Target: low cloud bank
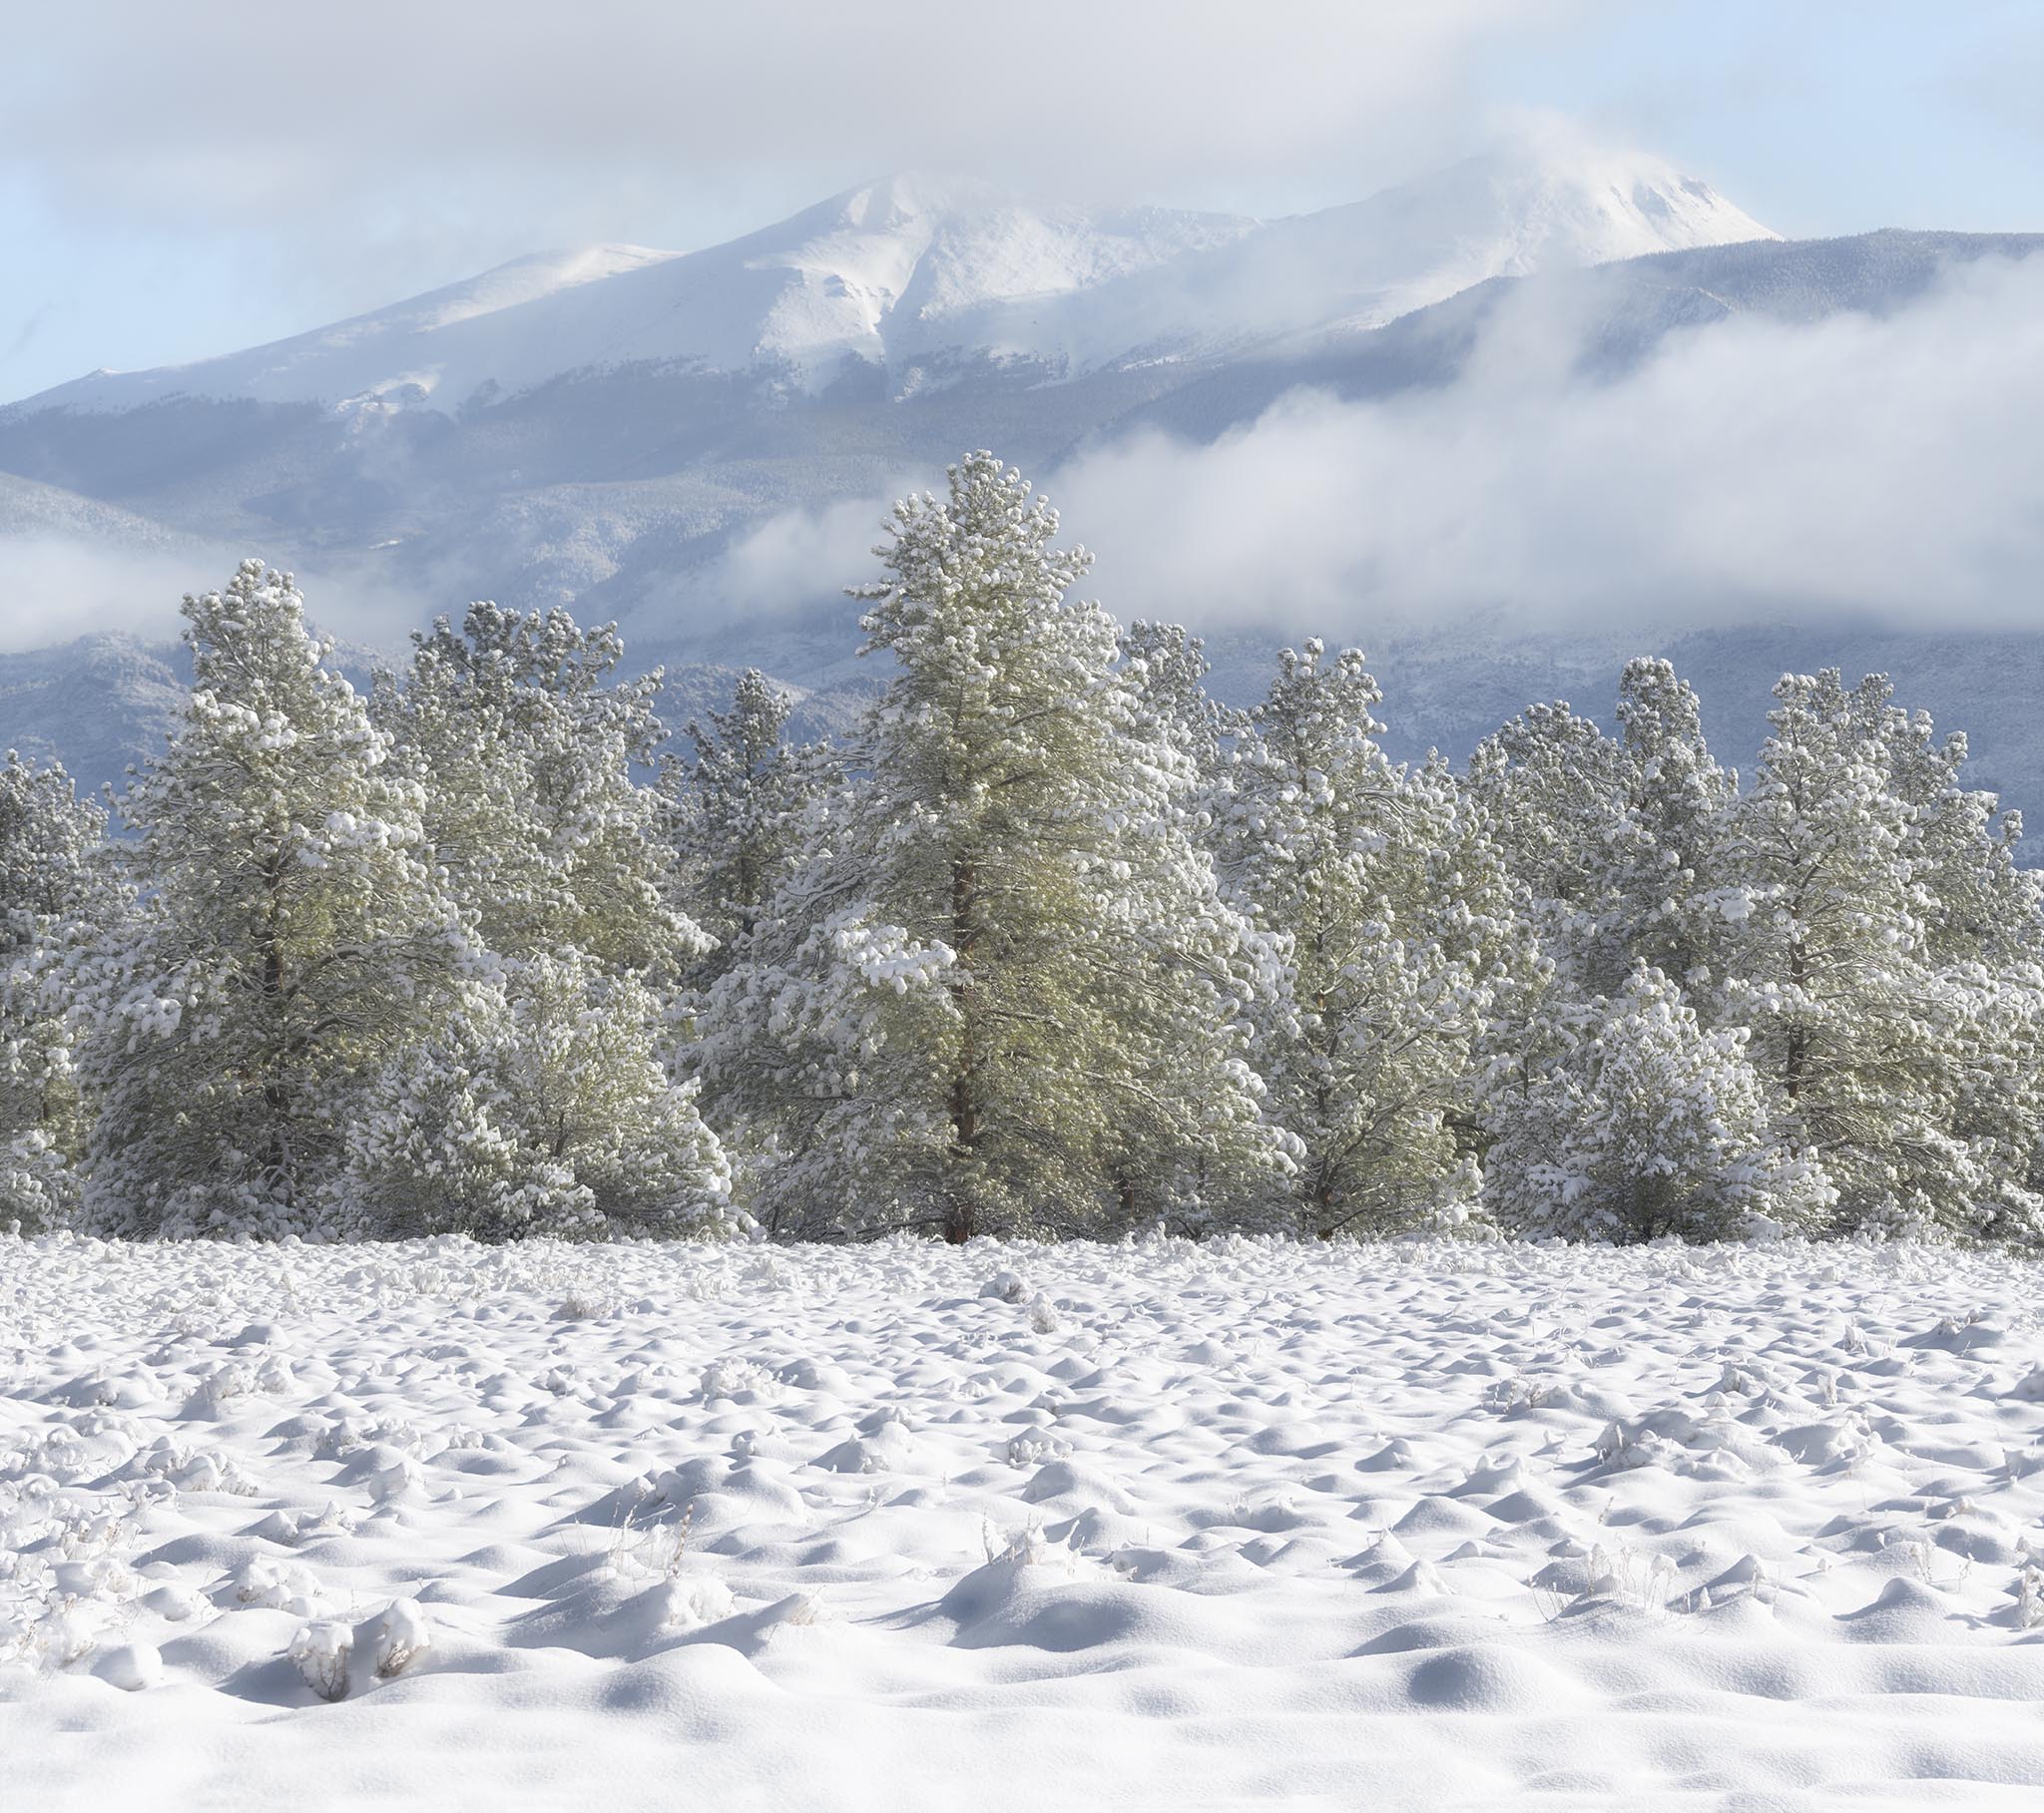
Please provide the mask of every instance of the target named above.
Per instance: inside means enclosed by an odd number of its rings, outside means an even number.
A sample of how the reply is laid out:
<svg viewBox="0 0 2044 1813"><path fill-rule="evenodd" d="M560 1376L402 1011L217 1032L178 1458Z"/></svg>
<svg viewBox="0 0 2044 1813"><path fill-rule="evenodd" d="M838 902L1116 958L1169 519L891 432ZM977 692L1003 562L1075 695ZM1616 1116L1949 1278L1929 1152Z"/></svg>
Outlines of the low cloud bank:
<svg viewBox="0 0 2044 1813"><path fill-rule="evenodd" d="M234 570L234 558L221 550L203 554L105 546L75 535L53 531L25 536L0 537L0 652L10 653L64 643L89 634L129 634L153 643L175 641L179 630L178 603L184 592L222 585Z"/></svg>
<svg viewBox="0 0 2044 1813"><path fill-rule="evenodd" d="M1453 382L1381 401L1349 401L1304 388L1208 444L1150 430L1097 445L1034 478L1059 505L1069 534L1099 554L1090 588L1121 616L1179 619L1202 629L1402 638L1478 624L1493 634L1644 632L1781 623L2011 629L2044 625L2044 258L1966 264L1912 304L1886 315L1841 314L1810 324L1743 316L1673 333L1628 371L1600 374L1587 357L1606 324L1555 291L1530 284L1499 308ZM941 481L939 473L904 473L890 493L775 515L746 532L695 582L696 610L719 619L811 608L878 570L870 551L892 494Z"/></svg>
<svg viewBox="0 0 2044 1813"><path fill-rule="evenodd" d="M1578 358L1595 323L1506 309L1459 378L1444 388L1366 404L1300 391L1209 446L1151 433L1085 453L1046 480L1073 531L1100 550L1096 589L1123 615L1173 615L1206 627L1273 625L1350 635L1375 627L1437 627L1472 616L1524 630L1693 627L1840 617L1907 627L2044 627L2044 260L1992 260L1957 271L1923 300L1884 318L1845 314L1809 325L1743 317L1670 337L1643 363L1616 379L1583 375Z"/></svg>
<svg viewBox="0 0 2044 1813"><path fill-rule="evenodd" d="M223 588L249 550L205 543L171 548L128 547L55 530L24 535L0 535L0 654L61 645L89 635L129 635L149 644L175 644L183 627L179 609L182 597ZM344 568L295 569L311 622L323 632L373 650L403 650L410 631L444 608L414 591Z"/></svg>

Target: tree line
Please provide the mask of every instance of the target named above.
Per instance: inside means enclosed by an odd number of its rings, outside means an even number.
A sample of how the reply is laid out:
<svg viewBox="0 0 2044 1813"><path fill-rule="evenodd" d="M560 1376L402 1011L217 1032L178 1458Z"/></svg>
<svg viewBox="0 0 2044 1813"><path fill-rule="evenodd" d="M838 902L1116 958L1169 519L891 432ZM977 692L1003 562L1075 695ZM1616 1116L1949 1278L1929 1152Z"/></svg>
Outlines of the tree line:
<svg viewBox="0 0 2044 1813"><path fill-rule="evenodd" d="M1075 593L1091 562L1019 474L981 452L894 509L861 626L888 679L854 736L791 747L787 700L755 672L671 753L654 678L624 679L615 630L482 604L414 639L409 668L357 693L310 631L291 577L246 562L225 591L183 603L194 687L176 732L109 809L11 752L0 775L0 1224L147 1236L869 1235L1264 1230L1332 1237L1421 1229L1617 1240L1858 1234L2037 1244L2044 1239L2044 995L2038 882L2016 864L2019 817L1964 781L1965 741L1896 706L1884 679L1785 676L1749 785L1710 753L1695 692L1661 660L1626 667L1612 733L1560 703L1533 706L1484 741L1465 767L1388 759L1362 655L1284 650L1262 704L1242 712L1208 695L1201 644L1174 625L1118 623Z"/></svg>

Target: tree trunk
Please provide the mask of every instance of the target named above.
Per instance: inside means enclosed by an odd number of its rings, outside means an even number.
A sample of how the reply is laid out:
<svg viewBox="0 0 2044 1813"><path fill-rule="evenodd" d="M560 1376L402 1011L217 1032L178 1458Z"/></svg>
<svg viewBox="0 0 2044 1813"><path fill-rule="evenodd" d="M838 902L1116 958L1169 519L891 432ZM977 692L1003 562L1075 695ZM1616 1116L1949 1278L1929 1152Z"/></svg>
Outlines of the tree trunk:
<svg viewBox="0 0 2044 1813"><path fill-rule="evenodd" d="M1803 1075L1806 1058L1806 1036L1802 1027L1798 1024L1790 1027L1786 1043L1784 1073L1784 1090L1791 1111L1797 1107L1803 1084ZM1801 941L1797 939L1791 942L1789 958L1789 982L1799 992L1804 988L1807 977L1807 966ZM1804 1011L1798 1004L1797 1013Z"/></svg>
<svg viewBox="0 0 2044 1813"><path fill-rule="evenodd" d="M958 972L951 991L960 1011L960 1039L949 1092L952 1163L944 1217L944 1236L948 1243L963 1244L975 1234L977 1218L968 1174L980 1133L976 1096L976 1048L971 975L968 959L974 933L972 918L975 902L974 868L970 861L953 862L951 882L951 931Z"/></svg>
<svg viewBox="0 0 2044 1813"><path fill-rule="evenodd" d="M274 1185L283 1204L288 1208L294 1199L295 1167L289 1133L290 1091L277 1069L288 1060L281 1049L271 1057L262 1092L265 1113L269 1167ZM268 940L263 953L262 994L266 1005L274 1019L279 1040L281 1036L283 981L281 958L273 940Z"/></svg>
<svg viewBox="0 0 2044 1813"><path fill-rule="evenodd" d="M976 1216L972 1203L962 1195L954 1194L946 1205L943 1223L943 1231L946 1242L953 1245L962 1245L972 1238L976 1230Z"/></svg>

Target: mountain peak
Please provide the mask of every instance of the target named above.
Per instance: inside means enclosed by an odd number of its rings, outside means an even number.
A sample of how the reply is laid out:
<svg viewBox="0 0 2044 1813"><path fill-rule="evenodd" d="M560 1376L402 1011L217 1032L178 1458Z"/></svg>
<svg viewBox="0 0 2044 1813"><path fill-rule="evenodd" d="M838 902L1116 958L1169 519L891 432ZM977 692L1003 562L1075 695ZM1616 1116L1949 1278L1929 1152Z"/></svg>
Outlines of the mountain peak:
<svg viewBox="0 0 2044 1813"><path fill-rule="evenodd" d="M1208 357L1261 341L1340 326L1372 326L1490 277L1772 235L1705 185L1644 154L1611 151L1550 123L1521 129L1479 158L1359 203L1273 223L1157 207L1104 211L1025 199L978 180L911 169L869 181L735 241L685 255L620 241L519 257L472 278L294 338L183 367L79 379L30 405L115 410L178 394L370 412L457 411L569 376L628 364L755 374L770 386L820 391L845 369L879 368L893 392L943 383L984 362L1018 365L1040 382L1131 364Z"/></svg>
<svg viewBox="0 0 2044 1813"><path fill-rule="evenodd" d="M1515 124L1475 157L1405 188L1406 206L1450 215L1479 208L1518 224L1513 238L1521 253L1564 237L1577 262L1591 262L1704 245L1781 237L1698 179L1651 152L1594 138L1570 122L1538 116Z"/></svg>
<svg viewBox="0 0 2044 1813"><path fill-rule="evenodd" d="M982 210L1008 203L1012 199L986 182L951 174L909 170L874 179L831 199L822 206L837 213L848 227L877 230L933 216Z"/></svg>

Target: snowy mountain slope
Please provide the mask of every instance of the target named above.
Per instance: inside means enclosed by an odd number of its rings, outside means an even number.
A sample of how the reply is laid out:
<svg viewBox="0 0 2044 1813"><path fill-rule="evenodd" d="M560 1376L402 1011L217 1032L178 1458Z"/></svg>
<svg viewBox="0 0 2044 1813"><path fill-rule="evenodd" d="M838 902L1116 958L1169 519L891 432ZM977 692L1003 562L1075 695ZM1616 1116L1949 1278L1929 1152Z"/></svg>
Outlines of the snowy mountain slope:
<svg viewBox="0 0 2044 1813"><path fill-rule="evenodd" d="M743 383L698 373L620 372L558 382L454 422L429 413L389 417L367 431L308 408L165 401L122 417L54 411L0 422L0 466L45 463L73 484L107 483L151 516L21 480L6 486L18 522L111 509L121 523L177 518L245 547L307 566L336 550L420 600L420 618L483 595L528 605L567 600L588 619L620 618L635 661L667 664L683 699L666 712L677 725L738 668L756 664L791 682L821 687L815 729L839 727L866 676L837 586L855 577L817 550L790 566L785 610L733 609L719 589L719 556L763 520L885 494L927 476L961 447L988 440L1040 471L1087 438L1158 424L1200 440L1227 430L1300 382L1359 396L1453 378L1485 314L1524 282L1503 280L1373 331L1329 335L1308 352L1096 373L1057 385L1002 383L996 374L898 399L879 394L792 399L769 409ZM1778 673L1829 664L1894 672L1907 700L1972 733L1976 770L2018 804L2044 799L2044 731L2032 707L2044 662L2044 632L1881 634L1830 627L1758 637L1728 630L1649 638L1695 673L1728 760L1749 759ZM1678 326L1709 324L1747 307L1795 321L1900 307L1954 260L2044 249L2044 236L1883 233L1855 239L1728 246L1532 280L1594 287L1601 310L1600 356L1623 363ZM1531 697L1566 695L1591 712L1606 711L1625 653L1601 637L1500 638L1457 624L1430 638L1367 641L1386 692L1393 747L1414 754L1433 744L1456 756ZM89 645L0 660L5 734L40 752L59 751L91 783L158 742L162 723L101 681ZM1216 638L1218 689L1247 700L1267 681L1270 638ZM201 560L164 597L226 577ZM17 543L0 531L0 572Z"/></svg>
<svg viewBox="0 0 2044 1813"><path fill-rule="evenodd" d="M859 578L876 500L927 481L964 447L990 445L1049 479L1072 453L1149 427L1210 441L1301 385L1359 398L1452 381L1508 301L1573 322L1586 367L1620 371L1673 332L1757 313L1792 323L1903 308L1955 261L2034 253L2044 236L1901 233L1783 243L1723 199L1656 163L1546 139L1325 214L1268 223L1149 210L1112 215L1017 202L976 187L903 178L848 193L733 244L683 256L625 245L529 260L317 333L176 371L103 375L0 410L0 583L23 584L20 549L55 539L164 552L162 638L177 594L224 580L227 550L251 552L405 603L416 622L480 596L620 620L634 659L676 671L676 724L746 664L813 688L816 728L841 723L868 675L838 586ZM1599 709L1623 654L1595 638L1499 639L1463 624L1372 653L1387 683L1394 742L1457 754L1532 696L1561 691ZM2018 684L2044 646L2012 632L1997 641L1945 636L1870 645L1912 697L1973 730L1980 763L2020 801L2044 796L2044 742ZM158 739L151 691L107 682L109 655L91 642L0 662L0 729L100 780ZM1694 650L1713 675L1712 708L1741 714L1726 751L1741 759L1782 660L1731 634ZM1223 688L1247 696L1264 683L1269 639L1223 654ZM1785 665L1853 664L1865 639L1810 632ZM1083 525L1105 545L1116 525Z"/></svg>
<svg viewBox="0 0 2044 1813"><path fill-rule="evenodd" d="M129 636L91 635L59 647L0 656L0 740L36 761L62 760L84 794L121 779L127 767L160 749L187 692L190 670L180 671L179 649L146 645Z"/></svg>
<svg viewBox="0 0 2044 1813"><path fill-rule="evenodd" d="M1778 236L1702 183L1651 157L1544 140L1522 141L1355 204L1273 223L1197 259L1181 259L1131 278L1088 305L1096 319L1122 322L1114 337L1158 352L1240 350L1263 340L1377 326L1489 279L1569 269L1670 250L1774 239Z"/></svg>
<svg viewBox="0 0 2044 1813"><path fill-rule="evenodd" d="M1851 237L1798 241L1764 240L1659 253L1541 276L1535 286L1496 276L1372 330L1350 325L1257 349L1197 376L1122 420L1122 428L1148 424L1204 440L1260 415L1283 393L1306 386L1353 401L1449 381L1461 371L1483 333L1505 306L1535 298L1540 314L1579 335L1578 364L1591 373L1610 376L1638 362L1669 333L1746 315L1807 325L1841 312L1888 315L1917 299L1950 268L1987 258L2023 259L2044 252L2044 233L1964 233L1889 229Z"/></svg>
<svg viewBox="0 0 2044 1813"><path fill-rule="evenodd" d="M105 501L0 470L0 538L52 535L84 536L125 545L154 548L174 545L186 539L161 523Z"/></svg>
<svg viewBox="0 0 2044 1813"><path fill-rule="evenodd" d="M448 413L528 391L563 373L645 363L718 371L776 370L807 390L821 389L853 357L890 368L949 347L1001 355L1040 356L1020 314L987 337L972 321L992 304L1090 290L1159 262L1226 243L1252 228L1249 221L1156 209L1104 214L1025 204L976 185L900 175L838 196L752 235L690 255L619 244L535 254L447 288L287 340L195 364L133 373L98 373L31 399L31 408L125 409L176 394L356 409L426 407Z"/></svg>
<svg viewBox="0 0 2044 1813"><path fill-rule="evenodd" d="M845 193L753 235L689 255L618 244L528 256L444 289L284 341L177 368L92 375L28 400L27 409L124 410L176 395L385 410L423 407L450 414L529 391L563 374L644 363L710 371L769 371L813 394L860 360L913 390L949 363L1018 360L1060 377L1145 357L1186 357L1317 325L1379 322L1490 277L1772 235L1733 205L1654 158L1532 141L1352 206L1271 223L1153 208L1103 213L1021 202L976 184L902 175Z"/></svg>

